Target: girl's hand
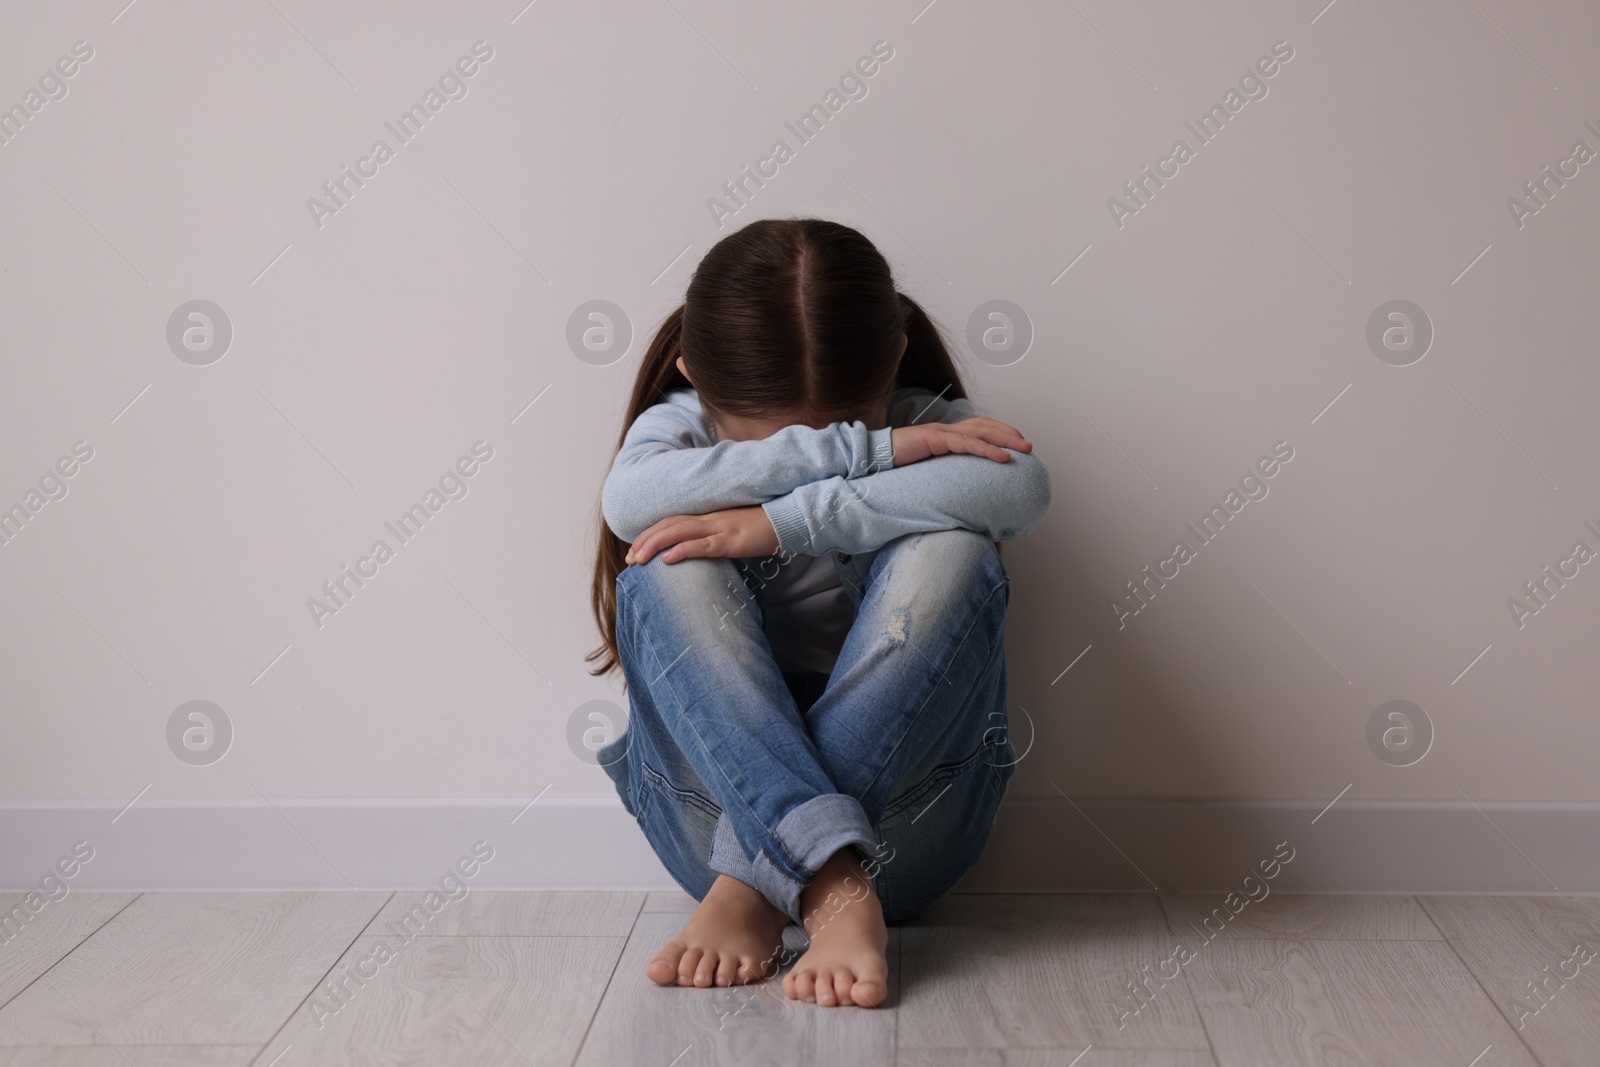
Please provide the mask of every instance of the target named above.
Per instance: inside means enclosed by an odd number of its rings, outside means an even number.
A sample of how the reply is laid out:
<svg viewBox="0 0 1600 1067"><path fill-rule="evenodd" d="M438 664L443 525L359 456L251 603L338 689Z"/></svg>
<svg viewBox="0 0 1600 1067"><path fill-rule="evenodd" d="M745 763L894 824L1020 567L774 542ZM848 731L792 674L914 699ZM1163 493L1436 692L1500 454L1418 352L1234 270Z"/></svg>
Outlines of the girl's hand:
<svg viewBox="0 0 1600 1067"><path fill-rule="evenodd" d="M660 552L664 563L671 564L689 558L712 557L738 558L770 556L779 550L778 537L763 508L758 505L723 510L700 515L680 515L664 519L643 531L630 547L625 559L628 564L643 564Z"/></svg>
<svg viewBox="0 0 1600 1067"><path fill-rule="evenodd" d="M976 417L953 423L931 423L894 428L891 435L894 467L899 467L937 456L960 453L978 456L1005 463L1010 457L1005 448L1028 453L1032 446L1016 428L987 417Z"/></svg>

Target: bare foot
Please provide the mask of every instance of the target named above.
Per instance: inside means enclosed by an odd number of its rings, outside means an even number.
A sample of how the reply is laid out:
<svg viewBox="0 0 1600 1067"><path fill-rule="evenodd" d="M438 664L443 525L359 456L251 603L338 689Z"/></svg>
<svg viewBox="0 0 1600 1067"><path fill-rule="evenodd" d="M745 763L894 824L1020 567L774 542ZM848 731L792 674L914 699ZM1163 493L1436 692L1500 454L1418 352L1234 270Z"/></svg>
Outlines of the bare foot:
<svg viewBox="0 0 1600 1067"><path fill-rule="evenodd" d="M887 999L887 931L880 904L856 856L848 847L833 855L801 894L801 913L811 939L810 946L782 981L785 993L791 998L816 1003L821 1006L850 1005L877 1007Z"/></svg>
<svg viewBox="0 0 1600 1067"><path fill-rule="evenodd" d="M720 874L685 927L654 956L647 967L647 976L658 984L705 988L758 981L776 972L782 932L789 919L754 889L730 876Z"/></svg>

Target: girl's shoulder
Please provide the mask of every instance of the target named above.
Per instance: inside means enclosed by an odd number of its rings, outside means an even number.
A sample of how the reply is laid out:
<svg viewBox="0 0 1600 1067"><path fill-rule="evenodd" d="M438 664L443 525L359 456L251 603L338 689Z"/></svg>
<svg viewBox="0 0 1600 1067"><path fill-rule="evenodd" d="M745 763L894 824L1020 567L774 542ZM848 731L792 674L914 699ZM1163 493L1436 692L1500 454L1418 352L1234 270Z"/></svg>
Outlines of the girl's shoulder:
<svg viewBox="0 0 1600 1067"><path fill-rule="evenodd" d="M713 435L710 421L707 417L697 393L693 388L683 387L665 391L661 400L642 411L630 427L629 436L654 438L667 437L689 444L709 443Z"/></svg>

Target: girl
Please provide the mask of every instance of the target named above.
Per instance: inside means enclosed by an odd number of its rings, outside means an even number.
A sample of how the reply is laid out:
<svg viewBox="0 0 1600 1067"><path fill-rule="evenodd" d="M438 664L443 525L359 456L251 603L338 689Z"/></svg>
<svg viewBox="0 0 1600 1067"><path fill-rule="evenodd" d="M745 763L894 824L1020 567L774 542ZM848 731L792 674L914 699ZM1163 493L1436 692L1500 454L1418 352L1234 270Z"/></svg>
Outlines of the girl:
<svg viewBox="0 0 1600 1067"><path fill-rule="evenodd" d="M643 356L618 450L602 491L600 544L591 597L605 644L589 655L600 675L621 666L630 701L629 726L598 755L664 866L700 904L690 921L647 965L653 982L702 987L756 981L774 972L784 926L801 922L811 943L782 984L791 999L877 1007L887 998L886 923L918 916L947 894L977 861L1013 768L1005 714L1004 616L1010 586L994 543L1028 533L1049 507L1049 475L1016 428L976 415L938 330L916 302L896 291L887 261L859 231L819 219L759 220L717 242L696 268L682 306L667 317Z"/></svg>

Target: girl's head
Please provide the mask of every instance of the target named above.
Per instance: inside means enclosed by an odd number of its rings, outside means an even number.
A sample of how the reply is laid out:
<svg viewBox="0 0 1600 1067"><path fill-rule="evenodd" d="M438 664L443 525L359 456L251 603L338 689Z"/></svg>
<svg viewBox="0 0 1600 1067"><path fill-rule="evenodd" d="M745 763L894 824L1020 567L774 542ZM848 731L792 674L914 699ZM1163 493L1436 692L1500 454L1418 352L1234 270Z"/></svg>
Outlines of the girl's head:
<svg viewBox="0 0 1600 1067"><path fill-rule="evenodd" d="M696 388L701 404L721 428L735 420L821 425L858 419L887 405L906 343L907 309L895 287L888 263L865 236L849 227L820 220L762 220L719 241L701 260L688 286L680 320L677 357L672 364Z"/></svg>
<svg viewBox="0 0 1600 1067"><path fill-rule="evenodd" d="M818 219L765 219L750 224L718 241L698 263L682 305L667 317L644 353L617 447L638 415L676 389L694 388L720 439L762 438L789 424L805 424L820 428L836 421L864 421L870 429L885 426L888 401L895 388L917 386L948 399L965 397L960 375L934 323L911 298L897 291L888 262L865 236L851 227ZM587 658L601 661L594 674L616 667L614 581L623 568L627 547L601 520L599 553L591 597L605 643Z"/></svg>

